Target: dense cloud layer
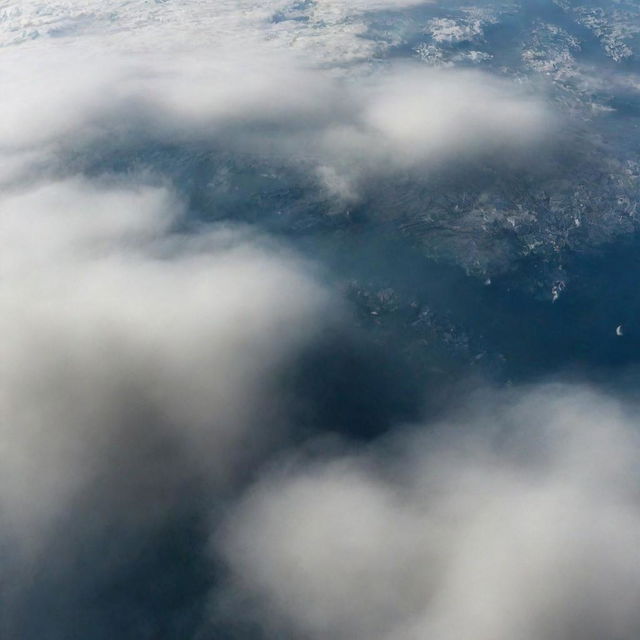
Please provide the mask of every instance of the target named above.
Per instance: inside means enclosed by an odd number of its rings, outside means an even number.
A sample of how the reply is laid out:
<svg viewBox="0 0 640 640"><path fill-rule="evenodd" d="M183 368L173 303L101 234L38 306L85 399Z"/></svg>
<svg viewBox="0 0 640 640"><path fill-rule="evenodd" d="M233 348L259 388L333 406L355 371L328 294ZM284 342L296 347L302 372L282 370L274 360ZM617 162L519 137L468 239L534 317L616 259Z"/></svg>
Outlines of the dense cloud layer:
<svg viewBox="0 0 640 640"><path fill-rule="evenodd" d="M223 50L224 59L193 59L193 55L138 57L132 63L122 56L104 53L78 62L76 52L55 52L45 63L37 50L14 61L21 78L5 77L3 91L8 97L0 107L0 152L8 158L2 176L4 181L27 177L46 162L64 171L71 155L75 162L88 163L106 159L123 149L134 155L143 145L206 143L304 170L337 196L354 197L359 182L409 168L423 173L448 162L467 162L486 155L505 161L548 145L555 121L545 104L507 83L478 72L435 71L412 65L398 65L377 71L367 79L333 79L322 71L306 68L279 54L255 58L237 49ZM282 93L290 85L297 91Z"/></svg>
<svg viewBox="0 0 640 640"><path fill-rule="evenodd" d="M140 529L158 527L196 495L224 489L232 478L241 475L259 451L283 437L288 420L281 371L337 314L328 312L329 296L302 263L246 230L220 227L193 233L176 231L184 216L181 205L167 188L142 184L87 181L78 178L31 188L2 197L0 316L3 344L0 368L2 413L0 509L3 515L2 544L7 545L18 573L4 576L18 588L31 582L21 571L45 560L50 539L62 522L91 521L68 530L69 544L92 545L97 533L114 528L135 537ZM6 634L25 634L19 620L6 615Z"/></svg>
<svg viewBox="0 0 640 640"><path fill-rule="evenodd" d="M314 456L298 455L283 461L251 491L233 515L220 543L232 571L232 596L277 637L341 638L464 639L533 639L636 638L640 628L637 605L640 581L640 504L637 496L639 439L636 426L637 414L629 415L613 401L583 388L543 387L511 395L507 402L493 395L474 402L473 416L440 425L428 434L413 430L384 440L363 452L344 452Z"/></svg>

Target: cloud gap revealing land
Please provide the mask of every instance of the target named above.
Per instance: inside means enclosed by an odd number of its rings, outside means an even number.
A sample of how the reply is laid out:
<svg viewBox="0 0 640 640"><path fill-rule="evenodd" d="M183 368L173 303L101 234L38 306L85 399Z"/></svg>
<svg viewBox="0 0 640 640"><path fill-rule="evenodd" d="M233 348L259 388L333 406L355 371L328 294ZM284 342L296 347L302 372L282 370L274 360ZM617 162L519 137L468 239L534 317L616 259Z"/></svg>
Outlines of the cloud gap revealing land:
<svg viewBox="0 0 640 640"><path fill-rule="evenodd" d="M14 640L638 640L640 628L640 5L634 0L6 0L0 8L0 639Z"/></svg>

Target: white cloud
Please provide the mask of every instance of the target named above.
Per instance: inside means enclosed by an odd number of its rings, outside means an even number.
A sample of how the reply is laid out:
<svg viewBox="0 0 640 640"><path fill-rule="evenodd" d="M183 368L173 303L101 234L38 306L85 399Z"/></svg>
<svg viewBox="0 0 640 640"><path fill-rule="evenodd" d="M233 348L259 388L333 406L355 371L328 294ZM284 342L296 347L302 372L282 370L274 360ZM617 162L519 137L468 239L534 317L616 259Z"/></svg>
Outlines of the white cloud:
<svg viewBox="0 0 640 640"><path fill-rule="evenodd" d="M203 55L230 47L251 52L293 48L293 53L311 64L338 65L366 63L373 53L379 52L384 45L362 37L367 31L366 15L372 12L399 9L431 3L424 0L317 0L307 3L298 3L291 0L196 0L185 0L179 3L151 3L144 0L112 0L106 5L98 0L74 0L70 2L44 3L40 0L25 0L18 2L9 0L0 9L0 46L30 46L44 42L69 46L79 42L94 49L106 48L111 51L170 53L183 52L188 48Z"/></svg>
<svg viewBox="0 0 640 640"><path fill-rule="evenodd" d="M375 87L373 99L365 101L364 122L385 139L393 152L410 161L471 155L485 150L503 152L525 148L545 139L550 130L550 114L541 102L520 95L506 83L477 72L431 71L408 69L384 79L380 85Z"/></svg>
<svg viewBox="0 0 640 640"><path fill-rule="evenodd" d="M517 401L476 414L470 421L450 424L434 432L397 435L364 453L327 456L327 460L295 460L261 481L235 511L219 544L233 574L230 590L275 635L291 633L291 637L363 639L506 640L577 639L611 637L632 640L640 629L637 601L640 582L640 505L637 494L639 443L636 414L627 416L614 401L584 389L544 387L519 395Z"/></svg>
<svg viewBox="0 0 640 640"><path fill-rule="evenodd" d="M528 153L551 141L555 118L545 104L506 82L478 72L437 71L410 65L378 70L367 78L333 79L323 71L304 68L281 54L254 56L232 49L210 58L185 54L170 57L138 55L132 62L122 56L96 55L77 61L75 52L54 50L47 58L20 54L17 76L5 75L1 92L9 97L0 104L0 156L6 159L0 178L5 184L43 172L66 172L72 157L75 169L117 153L133 153L147 143L217 145L235 153L271 158L274 162L308 172L338 198L355 200L366 181L400 170L415 170L418 175L443 164L465 162L485 153L508 161L515 155Z"/></svg>
<svg viewBox="0 0 640 640"><path fill-rule="evenodd" d="M326 127L322 140L323 150L335 170L328 174L327 185L330 189L335 183L334 174L338 174L356 193L358 182L400 170L413 170L417 177L438 167L462 164L488 155L505 163L548 145L557 123L553 114L543 102L515 89L512 85L483 73L425 69L417 65L399 65L354 88L352 102L354 106L349 118ZM334 191L339 194L347 190L340 183Z"/></svg>
<svg viewBox="0 0 640 640"><path fill-rule="evenodd" d="M32 2L5 7L2 28L8 46L17 32L33 31L39 37L3 48L4 70L0 83L3 99L0 105L0 183L6 184L38 173L68 171L69 155L75 159L75 170L97 157L151 143L215 142L229 149L274 159L308 171L338 197L354 198L362 180L401 168L423 168L423 163L463 160L489 150L506 154L549 141L554 121L544 102L505 82L480 73L427 70L423 66L370 66L373 39L363 37L363 13L420 4L414 0L362 2L327 0L296 8L288 2L206 2L191 0L185 3L116 2L106 11L102 4L91 1L48 5ZM305 20L273 20L276 16L303 11Z"/></svg>
<svg viewBox="0 0 640 640"><path fill-rule="evenodd" d="M102 476L102 492L121 491L122 517L144 518L171 508L178 480L172 484L171 475L210 479L214 486L240 472L258 450L280 436L287 417L279 384L279 371L336 315L328 311L329 296L303 264L245 229L214 228L190 235L171 230L181 219L181 205L165 187L75 179L15 192L2 198L0 278L2 357L0 363L2 426L0 430L0 508L3 513L3 535L13 530L25 541L46 539L47 524L65 514L77 497ZM175 441L166 475L157 467L161 441Z"/></svg>
<svg viewBox="0 0 640 640"><path fill-rule="evenodd" d="M295 132L302 128L315 127L328 118L335 103L335 90L325 77L305 72L278 56L261 57L256 61L240 50L218 52L233 59L231 63L185 53L170 57L159 54L151 57L142 55L130 60L125 56L91 51L87 56L78 56L78 51L53 48L43 57L44 51L18 52L14 59L14 73L6 73L0 83L5 98L0 106L0 152L11 164L4 175L5 181L13 182L19 177L21 161L24 176L49 170L67 170L69 155L85 160L151 142L179 142L230 139L227 144L238 146L231 133L239 128L255 126L288 127ZM295 85L298 91L282 94L282 87ZM254 142L252 151L260 151Z"/></svg>

